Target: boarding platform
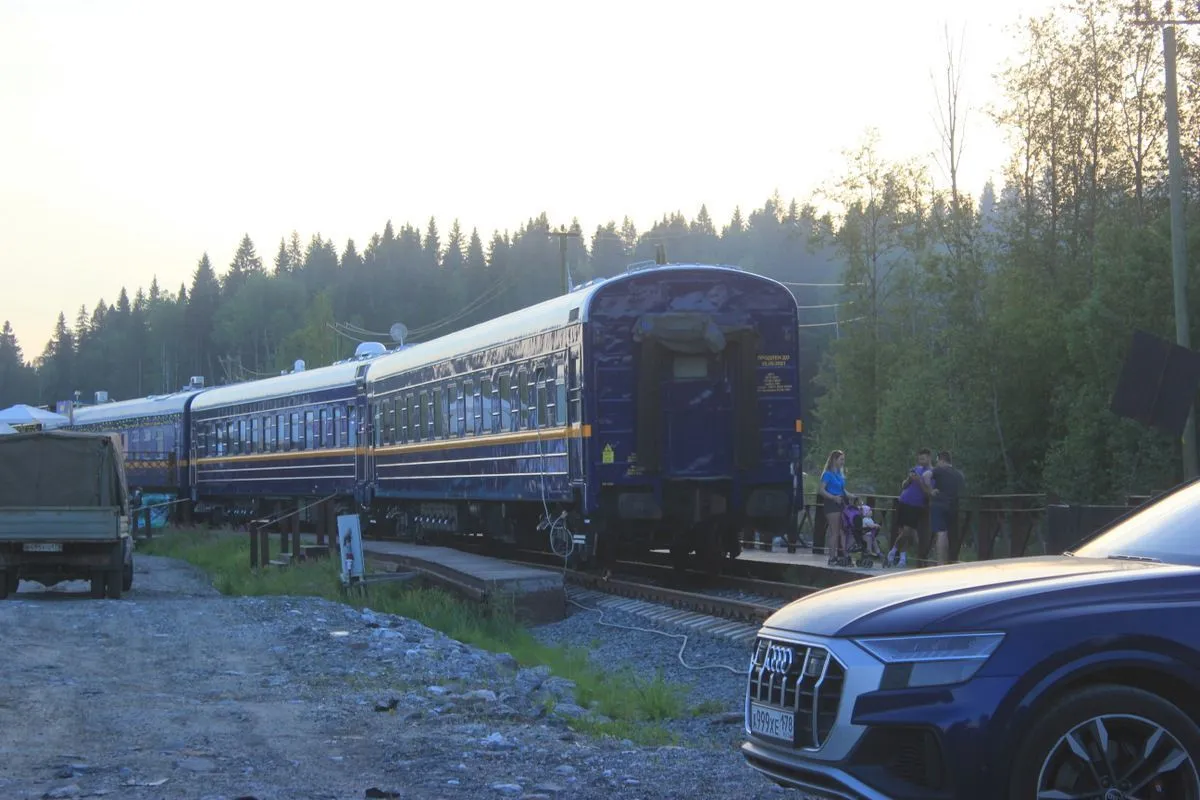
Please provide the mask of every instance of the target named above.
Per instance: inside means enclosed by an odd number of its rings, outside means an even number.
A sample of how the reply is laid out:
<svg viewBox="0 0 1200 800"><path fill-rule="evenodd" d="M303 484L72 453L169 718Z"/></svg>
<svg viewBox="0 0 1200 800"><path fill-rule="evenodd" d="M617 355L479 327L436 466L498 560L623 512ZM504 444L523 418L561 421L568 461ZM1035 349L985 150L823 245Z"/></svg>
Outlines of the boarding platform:
<svg viewBox="0 0 1200 800"><path fill-rule="evenodd" d="M560 620L566 616L566 598L562 574L554 570L531 567L444 547L385 541L368 540L363 542L364 557L420 572L436 582L472 599L492 605L511 607L520 619L536 623Z"/></svg>
<svg viewBox="0 0 1200 800"><path fill-rule="evenodd" d="M784 548L775 548L771 551L747 548L738 556L738 560L758 561L791 565L807 570L823 573L831 573L827 578L831 584L843 583L863 577L910 569L911 567L890 567L886 569L881 568L879 560L875 560L874 567L862 568L854 566L836 566L828 564L829 555L825 554L816 554L799 547L795 553L788 553Z"/></svg>

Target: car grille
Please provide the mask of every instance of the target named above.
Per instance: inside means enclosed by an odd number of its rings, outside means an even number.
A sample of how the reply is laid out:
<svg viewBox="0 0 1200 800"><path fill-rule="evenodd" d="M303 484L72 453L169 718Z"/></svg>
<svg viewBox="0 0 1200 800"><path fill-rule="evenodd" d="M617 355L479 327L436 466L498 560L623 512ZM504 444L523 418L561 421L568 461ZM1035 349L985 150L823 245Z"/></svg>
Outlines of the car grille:
<svg viewBox="0 0 1200 800"><path fill-rule="evenodd" d="M749 698L751 702L789 710L795 712L795 738L792 744L797 747L815 749L823 745L837 718L845 676L845 669L825 648L758 638L749 675Z"/></svg>

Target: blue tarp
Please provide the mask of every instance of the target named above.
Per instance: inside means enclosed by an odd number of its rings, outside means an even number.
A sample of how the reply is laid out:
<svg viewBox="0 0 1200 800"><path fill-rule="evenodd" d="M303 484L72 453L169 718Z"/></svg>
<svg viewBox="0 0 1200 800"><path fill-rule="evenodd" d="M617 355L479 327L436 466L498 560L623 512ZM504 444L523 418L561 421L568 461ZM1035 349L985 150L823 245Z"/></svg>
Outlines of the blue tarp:
<svg viewBox="0 0 1200 800"><path fill-rule="evenodd" d="M163 528L167 526L168 516L172 506L168 505L161 505L176 499L172 494L150 494L142 494L142 506L158 506L150 509L151 517L151 528ZM139 527L143 524L144 516L139 521Z"/></svg>

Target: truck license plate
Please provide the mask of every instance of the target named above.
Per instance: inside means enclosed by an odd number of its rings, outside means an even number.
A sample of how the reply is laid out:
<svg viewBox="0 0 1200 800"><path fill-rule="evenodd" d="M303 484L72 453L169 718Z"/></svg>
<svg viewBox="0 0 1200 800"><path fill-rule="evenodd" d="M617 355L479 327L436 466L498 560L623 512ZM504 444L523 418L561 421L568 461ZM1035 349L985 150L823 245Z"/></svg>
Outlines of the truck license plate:
<svg viewBox="0 0 1200 800"><path fill-rule="evenodd" d="M62 552L63 548L62 544L58 543L25 543L22 549L26 552Z"/></svg>
<svg viewBox="0 0 1200 800"><path fill-rule="evenodd" d="M794 741L795 729L795 718L793 713L752 704L750 710L750 729L752 733L760 734L787 741Z"/></svg>

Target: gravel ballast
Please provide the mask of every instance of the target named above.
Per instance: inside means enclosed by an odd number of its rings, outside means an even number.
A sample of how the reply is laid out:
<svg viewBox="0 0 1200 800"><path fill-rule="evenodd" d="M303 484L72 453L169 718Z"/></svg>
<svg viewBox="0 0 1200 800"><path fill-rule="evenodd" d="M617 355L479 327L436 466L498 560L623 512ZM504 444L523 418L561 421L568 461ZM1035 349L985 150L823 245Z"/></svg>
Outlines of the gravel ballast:
<svg viewBox="0 0 1200 800"><path fill-rule="evenodd" d="M176 560L138 555L134 590L120 601L92 600L85 585L48 591L24 582L18 595L0 604L0 635L5 645L5 669L0 682L0 797L18 799L65 797L178 798L182 800L401 797L458 798L502 797L653 798L708 796L755 798L802 796L775 786L745 765L738 751L747 648L707 637L692 637L684 657L691 665L725 664L737 670L686 670L676 658L681 640L598 625L599 613L573 608L567 620L535 629L539 639L591 648L593 662L616 669L626 664L650 678L660 668L666 679L690 685L689 704L703 713L663 723L679 735L682 746L654 747L572 732L567 717L591 713L575 705L571 683L539 669L520 669L513 658L466 646L411 620L364 611L316 598L219 596L197 570ZM647 621L606 611L605 620L648 629Z"/></svg>

